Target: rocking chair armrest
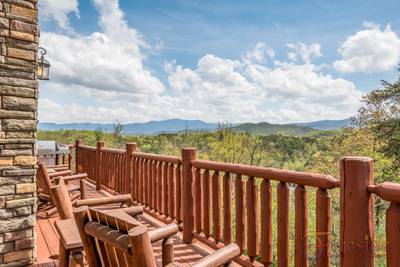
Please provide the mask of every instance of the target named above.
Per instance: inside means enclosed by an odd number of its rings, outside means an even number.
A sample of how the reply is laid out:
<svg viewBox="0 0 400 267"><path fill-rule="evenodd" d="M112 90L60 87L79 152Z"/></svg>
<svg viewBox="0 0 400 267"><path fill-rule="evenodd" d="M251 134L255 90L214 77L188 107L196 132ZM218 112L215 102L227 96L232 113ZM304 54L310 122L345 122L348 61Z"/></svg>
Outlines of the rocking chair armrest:
<svg viewBox="0 0 400 267"><path fill-rule="evenodd" d="M73 180L80 180L86 178L87 178L87 174L85 173L81 173L79 174L78 174L66 176L61 177L66 183Z"/></svg>
<svg viewBox="0 0 400 267"><path fill-rule="evenodd" d="M48 171L49 173L56 172L69 170L68 166L63 167L65 166L61 167L58 167L48 168Z"/></svg>
<svg viewBox="0 0 400 267"><path fill-rule="evenodd" d="M57 176L62 176L71 175L72 173L72 171L70 170L64 170L66 171L61 171L53 172L48 174L50 178L59 177Z"/></svg>
<svg viewBox="0 0 400 267"><path fill-rule="evenodd" d="M128 204L128 205L132 203L131 195L129 194L123 194L125 195L120 195L112 196L102 197L87 199L78 200L73 203L74 207L87 206L92 206L110 204L114 204L119 203L124 204Z"/></svg>
<svg viewBox="0 0 400 267"><path fill-rule="evenodd" d="M165 239L177 233L178 233L179 229L178 230L178 225L174 223L172 223L165 226L154 229L149 231L149 238L151 242L156 242L160 240Z"/></svg>
<svg viewBox="0 0 400 267"><path fill-rule="evenodd" d="M62 167L68 167L68 164L63 164L59 165L46 165L47 170L48 169L52 169Z"/></svg>
<svg viewBox="0 0 400 267"><path fill-rule="evenodd" d="M207 267L218 266L229 263L233 259L241 254L240 247L236 244L232 243L222 248L207 256L201 260L193 264L192 267Z"/></svg>
<svg viewBox="0 0 400 267"><path fill-rule="evenodd" d="M47 192L45 189L41 188L37 188L37 193L40 194L38 193L46 194Z"/></svg>
<svg viewBox="0 0 400 267"><path fill-rule="evenodd" d="M136 217L135 216L143 214L143 207L141 206L131 206L133 207L129 207L121 208L120 210L126 213L132 217Z"/></svg>
<svg viewBox="0 0 400 267"><path fill-rule="evenodd" d="M70 199L72 200L70 201L76 201L80 196L81 198L81 194L79 193L75 193L77 194L73 194Z"/></svg>

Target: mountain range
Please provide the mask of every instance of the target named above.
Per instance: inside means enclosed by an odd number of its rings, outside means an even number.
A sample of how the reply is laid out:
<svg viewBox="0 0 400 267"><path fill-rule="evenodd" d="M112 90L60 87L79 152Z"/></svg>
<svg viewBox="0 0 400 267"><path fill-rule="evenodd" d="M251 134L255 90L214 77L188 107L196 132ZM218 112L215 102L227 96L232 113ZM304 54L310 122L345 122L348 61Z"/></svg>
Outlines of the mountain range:
<svg viewBox="0 0 400 267"><path fill-rule="evenodd" d="M266 135L279 133L293 135L303 135L318 130L332 130L347 126L351 123L350 119L343 120L324 120L305 123L279 124L275 124L264 122L254 123L232 124L232 130L239 132L248 132ZM124 125L124 134L147 135L162 133L170 133L183 131L186 129L200 131L212 131L217 129L218 125L217 123L211 123L199 120L168 119L170 120L155 121L151 121L143 123L128 123ZM62 129L67 130L73 129L78 130L94 130L99 128L106 132L109 132L113 130L113 124L111 123L64 123L39 122L39 130L44 130L53 131Z"/></svg>

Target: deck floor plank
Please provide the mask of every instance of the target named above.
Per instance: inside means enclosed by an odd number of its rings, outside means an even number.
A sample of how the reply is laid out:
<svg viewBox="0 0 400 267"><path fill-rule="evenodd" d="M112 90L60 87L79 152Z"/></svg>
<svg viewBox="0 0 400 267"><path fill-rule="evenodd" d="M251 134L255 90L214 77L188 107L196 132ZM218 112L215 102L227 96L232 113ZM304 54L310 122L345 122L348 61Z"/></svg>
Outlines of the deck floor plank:
<svg viewBox="0 0 400 267"><path fill-rule="evenodd" d="M47 218L43 212L39 212L37 218L37 224L36 228L37 238L37 262L32 266L39 267L53 267L57 266L57 262L59 245L59 237L54 225L54 222L59 219L57 215ZM213 250L203 245L196 244L192 245L183 244L181 234L178 233L175 238L174 255L175 262L182 266L188 266L200 259L212 251ZM151 230L164 224L149 215L145 214L138 217L139 221L144 224ZM92 184L88 184L87 187L88 192L87 194L87 198L94 198L109 195L106 191L96 191ZM161 242L153 244L154 252L155 252L157 265L161 266Z"/></svg>
<svg viewBox="0 0 400 267"><path fill-rule="evenodd" d="M59 240L56 233L53 228L49 219L44 219L46 220L42 220L38 221L38 225L40 228L44 236L45 241L49 249L50 253L50 257L54 258L58 258L58 254Z"/></svg>
<svg viewBox="0 0 400 267"><path fill-rule="evenodd" d="M47 244L39 225L36 226L37 246L37 262L41 264L44 263L46 263L50 261L52 262L54 261L50 259L50 252Z"/></svg>

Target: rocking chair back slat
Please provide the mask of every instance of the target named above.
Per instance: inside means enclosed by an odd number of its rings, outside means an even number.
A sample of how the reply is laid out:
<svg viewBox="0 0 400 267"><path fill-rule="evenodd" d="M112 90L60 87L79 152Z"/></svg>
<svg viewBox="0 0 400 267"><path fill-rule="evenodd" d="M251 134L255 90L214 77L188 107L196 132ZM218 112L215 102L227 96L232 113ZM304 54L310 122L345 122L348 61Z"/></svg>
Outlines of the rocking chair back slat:
<svg viewBox="0 0 400 267"><path fill-rule="evenodd" d="M89 240L95 240L95 243L83 242L84 249L95 251L97 257L103 262L105 266L132 266L132 257L131 246L128 235L128 230L135 225L131 223L128 224L116 216L112 216L113 212L105 212L93 209L89 209L86 207L81 207L74 212L78 214L75 219L84 218L80 221L87 219L82 232L87 238L84 239ZM86 212L89 216L82 215L82 212ZM95 266L91 265L89 260L89 266ZM90 244L91 248L87 248ZM96 247L96 243L99 245Z"/></svg>
<svg viewBox="0 0 400 267"><path fill-rule="evenodd" d="M39 163L38 165L37 180L37 185L45 194L50 195L50 189L52 185L51 180L48 174L48 172L44 164L43 163Z"/></svg>
<svg viewBox="0 0 400 267"><path fill-rule="evenodd" d="M175 266L173 262L173 242L172 235L178 231L178 226L174 224L168 225L155 230L148 231L147 227L139 223L136 224L125 217L123 212L111 211L103 211L85 207L81 207L74 211L75 218L83 243L87 257L96 257L93 261L89 259L89 267L97 267L96 261L102 261L103 266L157 267L152 243L163 239L162 246L162 258L163 266ZM223 266L230 266L231 260L240 255L240 248L235 244L230 244L192 265L198 267Z"/></svg>

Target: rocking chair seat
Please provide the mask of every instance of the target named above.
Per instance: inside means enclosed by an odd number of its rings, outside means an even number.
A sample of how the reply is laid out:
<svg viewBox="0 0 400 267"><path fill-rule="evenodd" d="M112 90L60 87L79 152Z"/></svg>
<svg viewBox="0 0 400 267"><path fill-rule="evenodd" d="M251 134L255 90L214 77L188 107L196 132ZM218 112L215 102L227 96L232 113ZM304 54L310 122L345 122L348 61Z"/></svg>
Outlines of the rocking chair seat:
<svg viewBox="0 0 400 267"><path fill-rule="evenodd" d="M80 191L80 185L70 183L66 185L67 187L68 192L79 191Z"/></svg>

